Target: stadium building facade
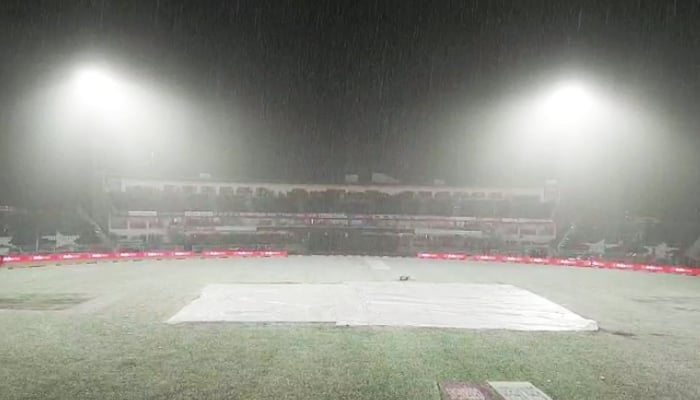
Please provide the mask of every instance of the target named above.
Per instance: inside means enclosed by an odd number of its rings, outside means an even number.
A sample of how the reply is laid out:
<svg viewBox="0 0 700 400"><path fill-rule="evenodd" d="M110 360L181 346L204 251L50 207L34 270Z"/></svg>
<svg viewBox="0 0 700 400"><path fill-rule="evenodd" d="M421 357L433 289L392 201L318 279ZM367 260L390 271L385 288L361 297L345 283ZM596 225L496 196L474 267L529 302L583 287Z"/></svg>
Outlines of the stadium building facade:
<svg viewBox="0 0 700 400"><path fill-rule="evenodd" d="M301 253L388 254L411 254L426 249L437 249L482 252L499 251L544 253L556 236L556 227L552 218L558 199L555 187L550 184L539 188L497 188L347 184L335 185L249 183L203 180L165 180L110 177L105 179L100 202L109 232L123 243L148 243L163 246L206 247L273 247Z"/></svg>

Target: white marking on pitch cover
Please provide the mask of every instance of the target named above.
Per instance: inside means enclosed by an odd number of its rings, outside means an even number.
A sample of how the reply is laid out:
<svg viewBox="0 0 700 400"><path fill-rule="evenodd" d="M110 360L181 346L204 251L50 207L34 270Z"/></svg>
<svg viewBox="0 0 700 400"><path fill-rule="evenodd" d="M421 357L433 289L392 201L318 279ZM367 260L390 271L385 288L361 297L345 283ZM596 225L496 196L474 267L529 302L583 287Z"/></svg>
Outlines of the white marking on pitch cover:
<svg viewBox="0 0 700 400"><path fill-rule="evenodd" d="M211 285L204 288L202 296L185 307L168 321L172 323L192 321L281 322L334 322L339 325L361 326L368 325L433 327L473 329L495 329L537 331L563 331L598 330L596 322L582 317L542 297L525 290L509 285L442 283L383 282L357 282L342 284L269 284Z"/></svg>

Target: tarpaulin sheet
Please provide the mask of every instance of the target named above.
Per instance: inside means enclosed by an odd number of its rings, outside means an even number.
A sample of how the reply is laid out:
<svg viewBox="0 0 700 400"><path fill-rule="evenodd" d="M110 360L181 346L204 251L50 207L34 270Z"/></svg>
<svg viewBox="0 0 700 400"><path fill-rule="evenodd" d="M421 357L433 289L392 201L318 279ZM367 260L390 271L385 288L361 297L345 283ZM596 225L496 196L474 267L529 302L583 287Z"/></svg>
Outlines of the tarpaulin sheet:
<svg viewBox="0 0 700 400"><path fill-rule="evenodd" d="M202 321L259 322L333 322L338 325L359 326L366 325L518 330L525 331L567 331L598 330L596 322L582 317L542 297L520 288L508 285L446 283L386 282L352 282L340 284L250 284L210 285L204 288L200 297L185 307L168 321L172 323Z"/></svg>

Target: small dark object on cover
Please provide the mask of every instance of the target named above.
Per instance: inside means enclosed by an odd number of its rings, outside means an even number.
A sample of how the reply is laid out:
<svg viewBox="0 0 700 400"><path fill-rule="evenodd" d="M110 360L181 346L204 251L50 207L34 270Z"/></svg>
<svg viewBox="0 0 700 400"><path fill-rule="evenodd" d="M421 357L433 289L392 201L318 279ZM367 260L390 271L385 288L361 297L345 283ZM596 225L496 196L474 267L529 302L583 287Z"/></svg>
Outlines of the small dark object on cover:
<svg viewBox="0 0 700 400"><path fill-rule="evenodd" d="M402 281L408 281L410 278L410 276L403 275L399 277L399 280Z"/></svg>

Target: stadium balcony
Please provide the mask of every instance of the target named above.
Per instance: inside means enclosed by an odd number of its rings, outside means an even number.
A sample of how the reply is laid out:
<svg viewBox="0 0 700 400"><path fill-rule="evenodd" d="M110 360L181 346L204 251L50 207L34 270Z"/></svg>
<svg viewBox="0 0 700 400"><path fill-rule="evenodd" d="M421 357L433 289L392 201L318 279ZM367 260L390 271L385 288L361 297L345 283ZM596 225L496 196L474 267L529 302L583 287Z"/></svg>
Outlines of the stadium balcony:
<svg viewBox="0 0 700 400"><path fill-rule="evenodd" d="M516 218L547 219L551 218L553 204L525 199L469 199L447 193L439 193L434 196L429 193L404 192L396 194L389 194L372 191L346 193L334 190L311 192L296 189L285 193L275 193L260 191L256 193L224 192L219 194L211 193L188 193L161 191L146 188L114 192L109 193L111 204L115 209L125 211L144 210L176 213L186 211L249 212L272 213L332 213L352 215L425 215L493 218Z"/></svg>
<svg viewBox="0 0 700 400"><path fill-rule="evenodd" d="M360 253L363 249L381 254L412 254L416 251L437 248L459 251L491 251L516 247L524 251L545 247L557 236L552 218L554 202L543 202L542 192L535 189L493 189L469 188L327 185L245 184L226 182L130 180L117 182L105 191L109 212L108 230L121 241L152 241L189 246L222 243L232 246L266 245L283 242L286 249L294 252L291 243L303 252L336 253Z"/></svg>

